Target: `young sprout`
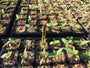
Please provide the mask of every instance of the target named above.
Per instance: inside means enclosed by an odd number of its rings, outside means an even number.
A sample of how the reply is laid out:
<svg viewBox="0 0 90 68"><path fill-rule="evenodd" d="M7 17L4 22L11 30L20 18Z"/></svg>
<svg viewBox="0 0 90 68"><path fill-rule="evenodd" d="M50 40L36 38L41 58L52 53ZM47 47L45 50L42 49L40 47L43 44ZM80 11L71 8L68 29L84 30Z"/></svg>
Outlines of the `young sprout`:
<svg viewBox="0 0 90 68"><path fill-rule="evenodd" d="M62 41L65 44L65 47L68 47L69 44L72 44L72 39L73 39L73 37L67 37L67 39L64 38L61 38ZM67 40L68 39L68 40Z"/></svg>
<svg viewBox="0 0 90 68"><path fill-rule="evenodd" d="M38 8L40 11L40 13L38 13L38 16L44 14L42 12L42 8L41 8L43 4L38 4Z"/></svg>
<svg viewBox="0 0 90 68"><path fill-rule="evenodd" d="M57 7L58 5L58 3L54 3L54 6Z"/></svg>
<svg viewBox="0 0 90 68"><path fill-rule="evenodd" d="M31 16L29 16L28 21L29 23L32 19Z"/></svg>
<svg viewBox="0 0 90 68"><path fill-rule="evenodd" d="M54 12L53 11L52 9L51 11L51 5L45 10L47 10L46 14L48 14L48 15Z"/></svg>
<svg viewBox="0 0 90 68"><path fill-rule="evenodd" d="M6 9L11 8L9 7L13 6L14 2L10 2L10 4L4 8Z"/></svg>
<svg viewBox="0 0 90 68"><path fill-rule="evenodd" d="M16 20L19 20L20 18L20 16L16 14Z"/></svg>
<svg viewBox="0 0 90 68"><path fill-rule="evenodd" d="M77 61L79 57L78 51L79 53L79 51L74 48L76 47L73 47L73 51L72 49L73 55L70 59L70 60L74 60L73 59Z"/></svg>
<svg viewBox="0 0 90 68"><path fill-rule="evenodd" d="M50 43L50 45L55 45L59 43L59 40L55 40L55 38L53 42L52 40Z"/></svg>
<svg viewBox="0 0 90 68"><path fill-rule="evenodd" d="M11 54L12 56L12 51L8 51L8 52L3 54L1 57L2 58L6 58L6 59L10 58Z"/></svg>
<svg viewBox="0 0 90 68"><path fill-rule="evenodd" d="M65 28L63 27L67 25L67 20L66 22L59 26L57 27L61 28Z"/></svg>
<svg viewBox="0 0 90 68"><path fill-rule="evenodd" d="M90 42L90 40L75 40L72 42L77 43L81 45L84 45Z"/></svg>
<svg viewBox="0 0 90 68"><path fill-rule="evenodd" d="M56 51L54 49L52 54L51 52L47 57L48 58L56 57L57 60L59 58L56 56L62 52L64 48L62 48Z"/></svg>
<svg viewBox="0 0 90 68"><path fill-rule="evenodd" d="M4 27L2 26L4 25L0 24L0 28Z"/></svg>
<svg viewBox="0 0 90 68"><path fill-rule="evenodd" d="M90 50L88 48L85 53L80 54L80 57L87 58L89 59L88 63L90 64Z"/></svg>
<svg viewBox="0 0 90 68"><path fill-rule="evenodd" d="M30 29L33 28L33 24L32 26L29 24L25 24L26 27Z"/></svg>
<svg viewBox="0 0 90 68"><path fill-rule="evenodd" d="M23 44L25 48L30 45L30 41L29 43L27 40L25 41L20 42Z"/></svg>
<svg viewBox="0 0 90 68"><path fill-rule="evenodd" d="M45 0L45 1L49 7L50 2L49 4L49 0Z"/></svg>
<svg viewBox="0 0 90 68"><path fill-rule="evenodd" d="M57 23L47 23L46 26L51 27L51 28L56 26L57 25L59 24Z"/></svg>
<svg viewBox="0 0 90 68"><path fill-rule="evenodd" d="M79 28L80 26L81 25L76 25L75 23L75 25L72 23L68 23L69 25L70 26L74 28Z"/></svg>
<svg viewBox="0 0 90 68"><path fill-rule="evenodd" d="M5 14L5 12L3 8L1 14Z"/></svg>
<svg viewBox="0 0 90 68"><path fill-rule="evenodd" d="M12 43L14 42L12 41L16 41L20 39L13 39L9 38L9 42L8 40L3 46L4 47L9 44Z"/></svg>
<svg viewBox="0 0 90 68"><path fill-rule="evenodd" d="M21 15L25 13L23 13L23 8L22 8L20 13Z"/></svg>
<svg viewBox="0 0 90 68"><path fill-rule="evenodd" d="M26 50L28 49L25 48L23 53L18 54L22 57L21 61L21 65L22 64L27 56Z"/></svg>
<svg viewBox="0 0 90 68"><path fill-rule="evenodd" d="M29 5L29 9L33 10L31 9L33 9L33 5Z"/></svg>

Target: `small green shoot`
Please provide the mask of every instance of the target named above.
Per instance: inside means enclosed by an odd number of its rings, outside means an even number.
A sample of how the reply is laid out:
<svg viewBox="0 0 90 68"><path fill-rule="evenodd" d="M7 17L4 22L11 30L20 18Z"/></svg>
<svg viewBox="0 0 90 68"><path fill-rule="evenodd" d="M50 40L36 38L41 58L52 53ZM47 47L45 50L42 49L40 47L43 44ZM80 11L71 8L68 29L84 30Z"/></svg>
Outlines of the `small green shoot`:
<svg viewBox="0 0 90 68"><path fill-rule="evenodd" d="M51 28L56 26L57 25L59 24L57 23L47 23L46 25L47 27L51 27Z"/></svg>
<svg viewBox="0 0 90 68"><path fill-rule="evenodd" d="M26 27L30 29L34 28L33 27L33 24L32 26L29 24L25 24L25 28Z"/></svg>
<svg viewBox="0 0 90 68"><path fill-rule="evenodd" d="M5 59L11 58L9 57L13 54L11 53L13 52L9 51L8 52L3 54L1 57L2 58L7 58Z"/></svg>
<svg viewBox="0 0 90 68"><path fill-rule="evenodd" d="M50 45L55 45L59 43L59 40L55 40L55 38L53 42L52 40L50 43Z"/></svg>
<svg viewBox="0 0 90 68"><path fill-rule="evenodd" d="M0 28L4 27L2 26L4 25L0 24Z"/></svg>
<svg viewBox="0 0 90 68"><path fill-rule="evenodd" d="M32 19L30 15L28 18L28 22L30 22Z"/></svg>
<svg viewBox="0 0 90 68"><path fill-rule="evenodd" d="M19 20L20 18L20 16L16 14L16 20Z"/></svg>
<svg viewBox="0 0 90 68"><path fill-rule="evenodd" d="M20 39L13 39L9 38L9 42L8 40L3 46L4 47L9 44L12 43L14 42L12 41L18 41Z"/></svg>

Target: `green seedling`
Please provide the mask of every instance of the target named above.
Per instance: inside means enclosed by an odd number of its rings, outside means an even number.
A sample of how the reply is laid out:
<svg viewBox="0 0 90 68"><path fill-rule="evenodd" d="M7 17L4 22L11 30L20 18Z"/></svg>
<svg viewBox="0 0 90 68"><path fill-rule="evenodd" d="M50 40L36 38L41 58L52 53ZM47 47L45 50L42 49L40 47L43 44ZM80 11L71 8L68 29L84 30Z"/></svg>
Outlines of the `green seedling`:
<svg viewBox="0 0 90 68"><path fill-rule="evenodd" d="M5 14L5 12L3 8L1 14Z"/></svg>
<svg viewBox="0 0 90 68"><path fill-rule="evenodd" d="M26 27L30 29L33 28L33 24L32 26L29 24L25 24Z"/></svg>
<svg viewBox="0 0 90 68"><path fill-rule="evenodd" d="M43 50L43 53L41 54L40 55L42 59L40 61L40 66L43 62L45 58L46 59L47 56L45 55L46 53L45 47Z"/></svg>
<svg viewBox="0 0 90 68"><path fill-rule="evenodd" d="M25 46L25 48L30 45L30 41L29 43L27 40L25 41L20 42Z"/></svg>
<svg viewBox="0 0 90 68"><path fill-rule="evenodd" d="M54 6L57 7L58 5L58 3L54 3Z"/></svg>
<svg viewBox="0 0 90 68"><path fill-rule="evenodd" d="M77 61L79 57L78 51L79 53L79 51L74 48L76 47L73 47L73 51L72 49L73 55L70 59L70 60L74 60L73 59Z"/></svg>
<svg viewBox="0 0 90 68"><path fill-rule="evenodd" d="M87 48L86 52L81 54L80 57L88 57L90 60L90 50L88 49Z"/></svg>
<svg viewBox="0 0 90 68"><path fill-rule="evenodd" d="M18 41L20 39L13 39L9 38L9 40L2 46L4 47L9 44L13 43L13 41Z"/></svg>
<svg viewBox="0 0 90 68"><path fill-rule="evenodd" d="M73 41L72 41L73 37L67 37L67 39L64 38L61 38L62 42L64 43L65 47L63 49L69 52L72 52L72 49L68 47L69 44L73 44ZM67 39L69 39L67 40Z"/></svg>
<svg viewBox="0 0 90 68"><path fill-rule="evenodd" d="M9 57L13 54L11 53L13 52L9 51L8 52L3 54L3 55L0 57L4 59L5 57L6 59L11 58Z"/></svg>
<svg viewBox="0 0 90 68"><path fill-rule="evenodd" d="M61 53L63 50L63 48L60 49L56 52L54 49L52 54L51 52L47 57L48 58L56 57L56 59L58 59L57 55Z"/></svg>
<svg viewBox="0 0 90 68"><path fill-rule="evenodd" d="M75 40L72 42L77 43L81 45L84 45L90 42L90 40Z"/></svg>
<svg viewBox="0 0 90 68"><path fill-rule="evenodd" d="M4 27L2 26L4 25L0 24L0 28Z"/></svg>
<svg viewBox="0 0 90 68"><path fill-rule="evenodd" d="M64 38L61 38L62 41L65 44L65 47L68 47L69 44L72 44L73 41L72 41L73 37L67 37L67 39ZM68 39L68 40L67 40Z"/></svg>
<svg viewBox="0 0 90 68"><path fill-rule="evenodd" d="M59 43L59 40L55 40L55 38L53 42L52 40L50 43L50 45L55 45Z"/></svg>
<svg viewBox="0 0 90 68"><path fill-rule="evenodd" d="M12 2L4 8L7 9L11 7L12 5L13 7L14 2L9 1Z"/></svg>
<svg viewBox="0 0 90 68"><path fill-rule="evenodd" d="M65 28L63 27L67 25L67 22L66 22L61 25L57 27L61 28Z"/></svg>
<svg viewBox="0 0 90 68"><path fill-rule="evenodd" d="M20 18L20 16L16 14L16 20L19 20Z"/></svg>
<svg viewBox="0 0 90 68"><path fill-rule="evenodd" d="M32 19L30 15L28 18L28 22L30 22Z"/></svg>
<svg viewBox="0 0 90 68"><path fill-rule="evenodd" d="M49 0L45 0L45 1L49 7L49 4L50 6Z"/></svg>
<svg viewBox="0 0 90 68"><path fill-rule="evenodd" d="M47 27L51 27L51 28L56 26L57 25L59 24L57 23L47 23L46 25Z"/></svg>
<svg viewBox="0 0 90 68"><path fill-rule="evenodd" d="M20 13L21 15L25 13L23 13L23 8L22 8Z"/></svg>
<svg viewBox="0 0 90 68"><path fill-rule="evenodd" d="M27 56L26 51L28 49L25 48L23 53L18 54L20 55L22 59L21 60L21 64L22 64Z"/></svg>
<svg viewBox="0 0 90 68"><path fill-rule="evenodd" d="M79 28L80 26L81 25L76 25L75 23L75 25L72 23L68 23L69 25L70 26L74 28Z"/></svg>
<svg viewBox="0 0 90 68"><path fill-rule="evenodd" d="M29 9L33 10L31 9L33 9L33 5L29 5Z"/></svg>

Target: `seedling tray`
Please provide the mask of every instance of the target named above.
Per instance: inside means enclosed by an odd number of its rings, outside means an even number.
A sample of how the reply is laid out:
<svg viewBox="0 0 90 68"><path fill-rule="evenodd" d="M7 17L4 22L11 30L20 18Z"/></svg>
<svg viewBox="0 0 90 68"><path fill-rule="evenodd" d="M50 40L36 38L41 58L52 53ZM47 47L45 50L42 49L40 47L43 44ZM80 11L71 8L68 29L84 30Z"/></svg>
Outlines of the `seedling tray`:
<svg viewBox="0 0 90 68"><path fill-rule="evenodd" d="M71 8L72 14L73 12L74 17L78 18L78 20L82 26L86 31L87 32L89 33L90 31L89 16L90 14L89 11L89 1L88 3L86 2L78 1L74 1L66 0L68 1L64 0L65 4L67 5L70 10ZM85 24L86 23L88 24Z"/></svg>
<svg viewBox="0 0 90 68"><path fill-rule="evenodd" d="M38 55L42 54L42 51L41 46L42 48L41 39L39 38L26 38L22 37L24 38L10 38L13 39L19 39L15 41L15 40L11 43L7 45L3 48L2 49L0 53L0 57L7 52L12 51L12 56L7 60L0 58L0 67L13 67L18 68L18 67L23 65L25 67L37 68L38 67L46 67L50 68L61 67L71 68L69 67L73 68L75 66L81 66L82 68L86 68L89 64L90 67L90 64L86 63L88 62L83 60L85 59L82 60L81 58L77 61L72 61L68 59L68 54L70 53L66 53L68 52L64 50L59 54L58 58L59 56L58 61L55 57L51 58L47 58L41 65L39 64L40 62L41 57ZM53 42L53 38L46 38L46 40L47 46L45 47L46 51L46 54L48 54L52 53L53 50L57 51L58 50L63 47L64 47L63 40L62 42L61 38L55 38L55 40L59 40L59 44L58 44L53 48L54 47L49 44L52 40ZM27 49L26 52L28 56L27 57L24 61L22 65L21 63L21 58L23 58L19 55L24 52L25 47L23 43L21 42L25 42L25 41L29 43L30 41L30 44L25 48ZM86 49L79 45L75 44L69 46L71 49L74 45L75 47L79 52L79 54L84 53L82 52L86 51L87 48L89 48L88 44L82 46L87 46ZM72 39L74 40L76 40L85 39L81 37L76 37L74 38ZM7 38L5 42L6 43L8 42L9 38ZM3 61L7 61L6 63ZM11 61L11 62L9 61L10 59ZM81 47L76 47L79 46Z"/></svg>
<svg viewBox="0 0 90 68"><path fill-rule="evenodd" d="M15 0L11 1L10 0L2 2L0 4L0 37L4 37L2 38L7 37L10 35L10 30L11 32L12 25L16 11L20 0L18 1L19 0Z"/></svg>
<svg viewBox="0 0 90 68"><path fill-rule="evenodd" d="M38 0L36 0L30 1L32 0L28 1L30 2L26 1L25 2L18 10L17 14L20 18L18 19L20 20L15 20L14 19L14 23L11 33L12 36L17 37L17 36L21 37L25 36L24 37L28 36L26 37L30 36L28 37L32 36L36 37L36 36L40 37L42 32L42 28L43 24L50 24L48 23L53 24L51 23L56 24L57 22L57 25L51 28L52 27L47 26L46 29L47 32L46 33L47 37L51 37L54 36L52 37L58 36L56 37L65 36L63 37L68 36L75 36L80 37L81 35L81 37L85 36L85 31L81 25L79 23L73 16L74 15L70 14L68 9L65 10L67 11L63 10L66 8L65 4L63 8L63 5L59 4L59 1L55 0L54 1L50 0L49 1L49 2L51 6L50 10L51 12L51 10L53 11L49 14L48 6L49 8L50 6L49 7L46 3L45 0L43 0L40 2L44 5L40 8L42 8L42 15L40 15L40 10L39 8L29 9L31 5L38 6L39 4ZM77 26L81 26L78 28L74 28L69 25L69 24L73 24ZM68 23L62 28L58 28L58 26L63 26L61 25L65 24L66 21ZM34 26L30 29L24 25L29 24L30 26ZM58 3L59 6L55 7L55 5L53 4ZM23 10L23 14L19 14L21 13L21 10ZM61 17L66 20L62 21L60 20L62 20ZM62 16L59 16L59 14L62 14ZM31 18L31 19L29 22L28 20ZM17 19L17 15L16 17L16 19Z"/></svg>

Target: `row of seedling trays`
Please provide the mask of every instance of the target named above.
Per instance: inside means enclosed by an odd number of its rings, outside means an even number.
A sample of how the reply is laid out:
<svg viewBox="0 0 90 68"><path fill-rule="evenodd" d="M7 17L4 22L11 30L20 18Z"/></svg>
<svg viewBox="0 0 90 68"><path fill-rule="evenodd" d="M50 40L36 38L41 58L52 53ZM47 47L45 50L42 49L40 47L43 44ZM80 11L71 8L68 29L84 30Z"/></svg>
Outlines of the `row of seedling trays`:
<svg viewBox="0 0 90 68"><path fill-rule="evenodd" d="M73 17L72 11L73 10L69 9L68 8L62 1L54 0L29 0L25 1L23 0L19 0L18 6L17 4L16 9L15 6L17 3L11 2L11 0L6 2L10 4L5 4L5 2L1 2L0 6L1 8L0 12L1 18L0 23L1 21L0 28L0 36L6 35L4 36L8 37L8 35L17 37L23 36L21 37L30 36L35 36L33 37L37 36L40 37L42 32L42 25L45 24L46 24L47 37L54 36L52 37L61 36L88 36L89 33L78 20L78 18L74 16ZM9 7L6 6L10 5L9 6ZM16 0L15 2L17 2ZM89 26L88 27L89 29Z"/></svg>
<svg viewBox="0 0 90 68"><path fill-rule="evenodd" d="M85 19L85 17L77 17L74 12L73 9L76 8L76 7L70 8L70 6L71 5L71 7L73 3L70 1L66 0L62 1L58 0L6 0L8 1L1 0L0 3L0 38L4 38L5 35L6 37L4 43L0 40L0 63L0 68L90 68L90 45L89 30L86 29L82 23L84 23L78 18ZM79 2L81 1L79 0L78 1L78 2L76 0L75 4ZM71 4L67 4L68 2ZM86 3L87 2L83 3L86 4ZM86 11L88 10L83 10ZM89 24L88 27L89 29ZM41 37L42 35L42 39ZM87 37L88 35L88 39ZM88 21L88 18L87 19ZM67 36L69 37L66 37Z"/></svg>
<svg viewBox="0 0 90 68"><path fill-rule="evenodd" d="M31 68L58 68L62 67L63 68L89 68L90 66L90 45L87 44L90 43L90 41L80 37L74 37L76 38L72 37L62 37L60 38L46 38L43 40L40 39L42 38L7 38L4 44L0 53L0 67L2 68L6 67L13 68L13 67L17 68L21 67L19 68L28 68L26 67Z"/></svg>
<svg viewBox="0 0 90 68"><path fill-rule="evenodd" d="M69 36L67 35L72 36L82 36L87 35L90 33L86 31L79 22L78 20L77 22L78 18L76 18L72 15L71 10L67 8L67 6L63 3L58 3L58 1L46 0L48 1L44 0L29 0L31 1L27 1L24 3L23 4L21 3L16 15L16 16L13 27L12 28L11 35L14 36L36 36L36 34L39 36L41 36L42 29L42 25L45 24L46 24L46 28L47 34L48 37L53 36Z"/></svg>

